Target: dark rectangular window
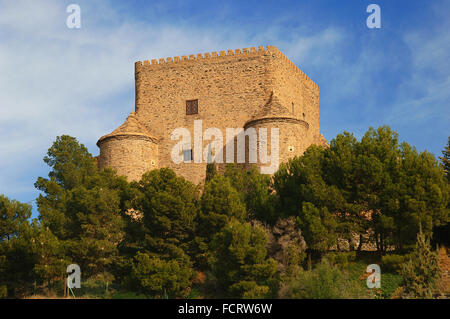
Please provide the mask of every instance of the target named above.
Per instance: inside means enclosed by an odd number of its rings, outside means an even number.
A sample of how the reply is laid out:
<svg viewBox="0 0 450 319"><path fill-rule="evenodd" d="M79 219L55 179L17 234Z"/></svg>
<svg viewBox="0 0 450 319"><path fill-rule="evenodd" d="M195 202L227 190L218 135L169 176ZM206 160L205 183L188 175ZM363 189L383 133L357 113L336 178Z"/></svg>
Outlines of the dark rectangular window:
<svg viewBox="0 0 450 319"><path fill-rule="evenodd" d="M193 155L192 149L184 149L183 152L183 161L186 163L190 163L192 161Z"/></svg>
<svg viewBox="0 0 450 319"><path fill-rule="evenodd" d="M197 99L195 100L187 100L186 103L186 115L189 115L198 114L198 101Z"/></svg>

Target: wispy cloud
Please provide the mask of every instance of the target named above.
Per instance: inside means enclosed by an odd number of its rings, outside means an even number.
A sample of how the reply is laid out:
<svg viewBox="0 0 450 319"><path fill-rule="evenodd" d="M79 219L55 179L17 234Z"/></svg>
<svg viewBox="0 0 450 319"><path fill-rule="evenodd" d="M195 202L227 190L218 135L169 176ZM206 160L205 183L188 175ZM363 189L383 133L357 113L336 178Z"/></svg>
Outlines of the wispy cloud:
<svg viewBox="0 0 450 319"><path fill-rule="evenodd" d="M403 131L412 127L416 129L410 131L410 137L429 151L440 150L434 155L439 155L440 151L444 146L450 133L450 58L450 22L446 14L450 11L450 6L448 2L441 1L434 4L433 8L435 19L427 28L416 28L404 34L402 39L407 46L411 54L411 61L409 77L399 86L397 97L387 120L396 123Z"/></svg>

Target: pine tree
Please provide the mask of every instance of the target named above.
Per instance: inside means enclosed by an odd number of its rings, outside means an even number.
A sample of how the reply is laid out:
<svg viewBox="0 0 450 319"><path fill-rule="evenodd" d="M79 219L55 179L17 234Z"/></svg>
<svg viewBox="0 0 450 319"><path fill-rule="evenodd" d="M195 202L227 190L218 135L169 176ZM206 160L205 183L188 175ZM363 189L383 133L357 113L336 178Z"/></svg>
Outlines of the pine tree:
<svg viewBox="0 0 450 319"><path fill-rule="evenodd" d="M175 258L181 255L187 255L192 256L195 249L194 237L196 226L196 220L199 210L199 194L198 189L195 185L181 177L177 176L173 170L166 168L150 171L144 174L137 187L140 193L139 198L136 202L136 208L143 213L143 218L142 222L143 226L142 242L137 243L140 250L156 254L163 258Z"/></svg>
<svg viewBox="0 0 450 319"><path fill-rule="evenodd" d="M40 214L39 219L43 227L49 230L61 244L67 257L71 262L79 265L86 277L110 271L118 256L118 251L117 247L124 237L124 224L122 216L124 198L123 190L128 184L124 178L116 176L115 172L109 169L99 170L94 157L90 154L85 146L72 137L64 135L57 138L44 158L44 162L50 166L49 178L38 177L35 187L43 193L37 199L38 209ZM45 234L48 238L52 235Z"/></svg>
<svg viewBox="0 0 450 319"><path fill-rule="evenodd" d="M168 296L169 298L186 297L195 272L190 268L190 264L188 260L171 259L169 260L164 259L145 253L138 252L134 259L132 266L132 276L136 283L136 285L140 291L149 297L159 296L161 298Z"/></svg>
<svg viewBox="0 0 450 319"><path fill-rule="evenodd" d="M9 296L12 297L19 297L31 292L31 284L34 279L34 273L33 271L37 258L30 244L32 237L28 235L32 233L28 219L31 215L31 205L21 203L15 200L9 200L6 196L0 195L0 298Z"/></svg>
<svg viewBox="0 0 450 319"><path fill-rule="evenodd" d="M274 207L275 197L271 189L270 184L271 178L267 175L261 174L258 169L254 166L246 168L241 165L233 164L227 164L224 175L230 181L232 186L236 189L241 197L242 202L245 203L247 214L249 219L256 219L266 223L274 224L279 217L275 211Z"/></svg>
<svg viewBox="0 0 450 319"><path fill-rule="evenodd" d="M234 218L232 218L214 239L211 245L210 253L212 257L210 260L213 272L217 279L219 286L224 292L226 297L239 298L265 298L273 296L276 284L277 262L273 259L267 257L267 234L263 227L258 225L252 225L248 222L241 222Z"/></svg>
<svg viewBox="0 0 450 319"><path fill-rule="evenodd" d="M420 226L420 230L417 236L417 240L415 249L411 258L403 267L401 273L403 280L403 296L406 298L416 298L420 299L431 298L436 286L436 282L440 275L440 271L438 261L438 257L436 253L432 251L429 241L429 238L426 238Z"/></svg>
<svg viewBox="0 0 450 319"><path fill-rule="evenodd" d="M430 234L434 226L445 225L448 221L449 185L444 176L442 167L433 155L425 151L420 153L415 148L404 142L399 145L398 134L386 126L376 129L370 128L360 141L347 132L340 134L330 142L330 147L326 149L311 145L302 156L291 159L286 163L280 165L280 169L274 174L273 183L278 199L278 211L281 216L299 216L301 222L306 223L303 227L314 226L315 236L310 237L305 229L301 228L309 247L311 241L324 241L316 236L328 234L314 225L320 225L317 212L311 209L303 210L298 214L304 203L310 203L321 212L326 210L338 219L335 231L339 238L349 241L358 233L361 237L367 234L368 229L374 231L374 236L379 252L384 253L389 245L401 250L415 244L416 234L421 223L426 236Z"/></svg>
<svg viewBox="0 0 450 319"><path fill-rule="evenodd" d="M28 218L30 218L31 214L31 205L21 203L15 200L11 200L5 196L0 194L0 242L5 241L9 241L12 237L17 236L20 227L22 223L26 223Z"/></svg>
<svg viewBox="0 0 450 319"><path fill-rule="evenodd" d="M206 167L206 174L205 183L209 182L217 173L217 168L215 162L211 162L213 163L208 163Z"/></svg>
<svg viewBox="0 0 450 319"><path fill-rule="evenodd" d="M443 164L447 179L450 181L450 137L448 137L448 142L445 148L442 152L443 156L438 158L442 159L441 160Z"/></svg>

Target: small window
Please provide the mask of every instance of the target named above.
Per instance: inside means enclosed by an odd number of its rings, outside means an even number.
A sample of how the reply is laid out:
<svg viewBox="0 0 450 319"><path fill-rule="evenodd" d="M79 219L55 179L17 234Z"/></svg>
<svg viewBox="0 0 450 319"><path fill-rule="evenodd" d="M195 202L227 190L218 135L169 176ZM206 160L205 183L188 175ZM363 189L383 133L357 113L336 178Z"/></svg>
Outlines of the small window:
<svg viewBox="0 0 450 319"><path fill-rule="evenodd" d="M183 149L183 161L186 163L190 163L192 160L193 156L192 149Z"/></svg>
<svg viewBox="0 0 450 319"><path fill-rule="evenodd" d="M295 109L293 101L292 104L292 113L295 114Z"/></svg>
<svg viewBox="0 0 450 319"><path fill-rule="evenodd" d="M197 99L195 100L187 100L186 103L186 115L189 115L198 114L198 101Z"/></svg>
<svg viewBox="0 0 450 319"><path fill-rule="evenodd" d="M305 120L305 113L302 113L303 117L303 120Z"/></svg>

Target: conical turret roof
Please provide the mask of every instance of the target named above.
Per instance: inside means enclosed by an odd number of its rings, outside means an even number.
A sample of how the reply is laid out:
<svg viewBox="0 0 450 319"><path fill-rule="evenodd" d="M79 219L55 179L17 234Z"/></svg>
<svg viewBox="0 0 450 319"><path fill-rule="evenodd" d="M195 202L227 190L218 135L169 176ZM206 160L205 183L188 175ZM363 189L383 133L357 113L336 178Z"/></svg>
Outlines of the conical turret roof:
<svg viewBox="0 0 450 319"><path fill-rule="evenodd" d="M251 122L258 120L272 118L288 118L290 119L301 120L291 112L284 106L280 102L277 96L272 92L268 101L257 114L250 119L246 124L246 125Z"/></svg>
<svg viewBox="0 0 450 319"><path fill-rule="evenodd" d="M108 138L116 136L142 136L147 137L153 140L158 140L158 138L151 134L143 124L139 122L136 116L135 112L131 112L123 124L116 129L111 133L101 137L98 141L97 146L102 141Z"/></svg>

